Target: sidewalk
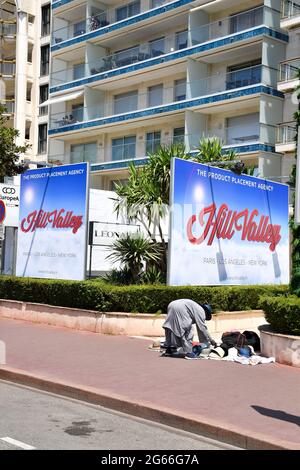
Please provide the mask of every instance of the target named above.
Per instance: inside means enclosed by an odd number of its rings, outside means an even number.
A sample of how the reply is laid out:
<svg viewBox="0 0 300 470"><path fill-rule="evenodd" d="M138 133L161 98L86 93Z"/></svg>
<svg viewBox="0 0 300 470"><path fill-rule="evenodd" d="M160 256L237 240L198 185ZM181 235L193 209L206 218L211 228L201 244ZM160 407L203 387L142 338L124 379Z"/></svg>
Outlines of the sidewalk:
<svg viewBox="0 0 300 470"><path fill-rule="evenodd" d="M279 448L300 449L300 369L275 364L248 366L232 363L205 360L191 361L160 357L159 353L146 350L151 341L120 336L106 336L13 320L0 319L0 340L6 342L7 364L0 367L0 379L14 380L51 391L91 401L109 407L191 431L196 432L247 448Z"/></svg>

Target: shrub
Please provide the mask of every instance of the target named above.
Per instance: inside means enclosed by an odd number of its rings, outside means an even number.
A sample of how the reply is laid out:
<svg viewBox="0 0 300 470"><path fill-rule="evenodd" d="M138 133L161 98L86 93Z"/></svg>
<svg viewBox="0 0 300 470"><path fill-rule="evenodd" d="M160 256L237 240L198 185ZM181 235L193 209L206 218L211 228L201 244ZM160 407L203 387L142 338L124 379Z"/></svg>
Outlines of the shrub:
<svg viewBox="0 0 300 470"><path fill-rule="evenodd" d="M300 335L300 299L296 296L271 297L267 296L262 296L260 299L260 307L264 310L266 319L274 329L277 332L285 334L289 334Z"/></svg>
<svg viewBox="0 0 300 470"><path fill-rule="evenodd" d="M181 298L190 298L200 303L210 303L215 311L220 310L229 310L227 311L254 309L259 308L259 296L263 294L272 296L283 295L288 292L288 286L221 286L217 287L193 286L176 287L161 285L146 285L114 286L98 280L88 281L74 281L46 280L0 276L0 298L76 308L115 312L134 312L149 313L166 312L168 303L173 300Z"/></svg>
<svg viewBox="0 0 300 470"><path fill-rule="evenodd" d="M95 309L104 302L104 293L103 289L99 288L100 283L85 281L79 282L74 281L48 280L0 276L0 299L20 300L23 301L84 309Z"/></svg>

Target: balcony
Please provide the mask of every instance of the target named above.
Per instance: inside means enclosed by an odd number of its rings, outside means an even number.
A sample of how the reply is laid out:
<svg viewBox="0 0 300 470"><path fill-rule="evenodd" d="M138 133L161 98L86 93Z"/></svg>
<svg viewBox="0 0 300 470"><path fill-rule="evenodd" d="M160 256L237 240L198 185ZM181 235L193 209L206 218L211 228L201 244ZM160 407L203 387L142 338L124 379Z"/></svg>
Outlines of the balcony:
<svg viewBox="0 0 300 470"><path fill-rule="evenodd" d="M15 61L5 60L1 60L0 58L0 77L7 78L12 78L15 76L15 72L16 66Z"/></svg>
<svg viewBox="0 0 300 470"><path fill-rule="evenodd" d="M88 162L101 168L102 171L108 171L117 170L127 167L129 162L133 161L138 165L144 164L149 153L154 153L160 145L180 144L185 145L186 151L192 155L196 153L199 142L202 137L218 137L222 144L224 152L229 149L237 152L237 154L244 158L255 159L260 152L269 151L274 151L274 144L276 129L275 127L257 122L251 128L247 129L243 126L224 127L221 129L208 129L197 134L183 134L179 136L139 140L134 136L126 137L131 142L113 145L106 145L97 156L97 146L89 150L80 149L77 151L71 151L69 155L49 155L49 162L58 162L62 164ZM114 140L122 140L122 138ZM85 147L89 148L89 144Z"/></svg>
<svg viewBox="0 0 300 470"><path fill-rule="evenodd" d="M115 30L118 24L121 27L128 26L128 20L134 17L141 16L141 18L136 18L135 21L141 21L145 19L143 13L157 9L160 6L171 3L170 0L161 0L159 1L155 1L150 4L148 9L142 10L141 9L140 1L134 2L130 5L117 5L114 7L100 11L98 7L91 16L86 17L86 4L68 13L76 17L76 20L69 21L64 18L62 21L67 22L67 25L54 31L53 30L51 44L54 46L60 44L64 46L63 42L68 41L74 38L79 38L89 33L99 32L103 28L113 25ZM156 15L162 12L161 11L157 11ZM122 11L119 10L123 6ZM127 6L127 11L124 10ZM150 16L148 15L146 19Z"/></svg>
<svg viewBox="0 0 300 470"><path fill-rule="evenodd" d="M16 36L16 20L4 20L0 19L0 37L1 37L5 40L14 40Z"/></svg>
<svg viewBox="0 0 300 470"><path fill-rule="evenodd" d="M283 123L277 126L276 147L276 152L283 153L295 152L296 148L296 134L297 136L296 124L292 122L288 123Z"/></svg>
<svg viewBox="0 0 300 470"><path fill-rule="evenodd" d="M182 57L186 57L199 52L197 46L204 44L206 52L209 47L206 43L212 41L212 47L224 46L223 42L219 44L213 41L219 38L236 35L237 40L245 39L240 37L238 33L246 32L250 29L255 28L264 24L268 24L267 15L271 10L269 7L258 7L246 12L237 14L200 27L186 32L186 37L179 40L175 34L141 44L135 47L129 48L111 55L105 56L94 61L85 62L79 65L70 64L65 68L52 73L51 78L51 84L52 92L57 91L66 83L70 84L67 88L80 85L83 79L87 79L85 83L89 83L98 80L106 78L108 73L119 68L123 68L121 72L126 73L129 71L126 67L142 63L138 68L159 64ZM229 44L235 42L229 38ZM160 59L159 63L156 58Z"/></svg>
<svg viewBox="0 0 300 470"><path fill-rule="evenodd" d="M279 64L279 68L278 85L278 90L285 92L294 90L298 86L300 85L300 58L295 58Z"/></svg>
<svg viewBox="0 0 300 470"><path fill-rule="evenodd" d="M67 111L51 115L50 122L50 129L53 133L69 131L81 128L118 123L133 119L160 116L164 113L184 112L188 108L198 110L209 107L213 104L223 105L236 99L243 99L262 92L261 87L254 86L262 83L270 84L271 76L277 71L261 65L257 65L226 73L205 77L199 80L186 83L181 83L172 87L163 87L159 90L153 90L153 100L149 95L152 86L148 89L148 93L138 93L138 90L127 93L125 97L117 95L95 105L86 107L78 105L74 109L71 102L65 110Z"/></svg>
<svg viewBox="0 0 300 470"><path fill-rule="evenodd" d="M296 2L289 0L284 0L282 1L281 22L281 27L287 29L295 27L300 25L300 2Z"/></svg>
<svg viewBox="0 0 300 470"><path fill-rule="evenodd" d="M13 99L9 100L1 100L0 103L5 109L4 115L6 116L10 116L14 114L15 110L15 100Z"/></svg>

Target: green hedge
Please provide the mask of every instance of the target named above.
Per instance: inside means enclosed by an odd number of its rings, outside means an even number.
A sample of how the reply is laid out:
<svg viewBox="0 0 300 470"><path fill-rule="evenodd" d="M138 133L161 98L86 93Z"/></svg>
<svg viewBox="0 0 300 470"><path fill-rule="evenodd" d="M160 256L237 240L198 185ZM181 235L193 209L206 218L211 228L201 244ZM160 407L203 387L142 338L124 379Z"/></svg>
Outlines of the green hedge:
<svg viewBox="0 0 300 470"><path fill-rule="evenodd" d="M289 334L300 335L300 299L296 296L273 297L263 296L260 300L260 304L265 313L266 318L275 331L285 334Z"/></svg>
<svg viewBox="0 0 300 470"><path fill-rule="evenodd" d="M214 310L225 310L230 311L254 309L259 308L259 295L285 295L288 291L288 286L245 286L195 287L187 286L183 287L155 286L146 285L142 286L112 286L99 281L68 281L46 280L0 276L0 298L16 300L92 310L122 312L165 313L170 301L181 298L190 298L200 303L210 303Z"/></svg>
<svg viewBox="0 0 300 470"><path fill-rule="evenodd" d="M39 279L23 278L0 276L0 299L20 300L23 301L84 309L91 309L96 310L98 305L104 304L105 299L103 291L96 283L83 281L83 282L55 280L43 280Z"/></svg>

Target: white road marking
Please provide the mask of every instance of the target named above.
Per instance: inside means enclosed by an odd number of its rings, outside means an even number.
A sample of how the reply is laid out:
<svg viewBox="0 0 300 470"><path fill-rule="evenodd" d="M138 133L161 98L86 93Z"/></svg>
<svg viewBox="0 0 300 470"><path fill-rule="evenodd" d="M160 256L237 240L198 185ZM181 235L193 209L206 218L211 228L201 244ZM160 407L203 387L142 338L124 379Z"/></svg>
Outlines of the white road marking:
<svg viewBox="0 0 300 470"><path fill-rule="evenodd" d="M16 447L19 447L23 449L24 450L33 450L36 448L34 447L17 440L13 439L9 437L2 437L4 438L0 438L0 440L12 445Z"/></svg>

